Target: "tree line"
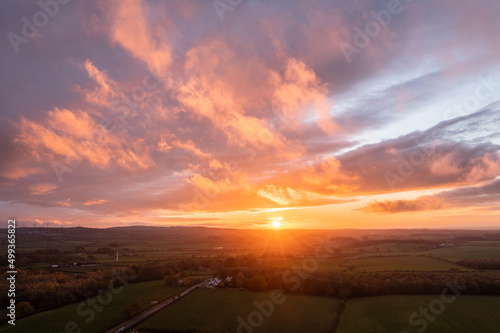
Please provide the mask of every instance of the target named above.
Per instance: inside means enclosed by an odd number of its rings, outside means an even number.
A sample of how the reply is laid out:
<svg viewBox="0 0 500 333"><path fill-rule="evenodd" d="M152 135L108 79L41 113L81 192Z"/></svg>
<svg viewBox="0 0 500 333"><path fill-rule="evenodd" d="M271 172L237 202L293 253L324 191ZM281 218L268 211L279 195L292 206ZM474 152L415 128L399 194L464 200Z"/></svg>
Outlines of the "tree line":
<svg viewBox="0 0 500 333"><path fill-rule="evenodd" d="M413 272L385 272L353 274L324 272L317 272L310 274L302 271L298 272L274 269L261 269L253 267L234 267L219 269L219 275L223 280L228 276L232 277L231 282L221 283L221 287L245 288L250 290L259 291L278 289L288 292L319 296L335 296L345 300L354 297L390 295L394 294L405 295L428 294L439 294L450 284L458 284L465 287L463 294L478 295L500 295L500 275L484 273Z"/></svg>
<svg viewBox="0 0 500 333"><path fill-rule="evenodd" d="M457 264L474 269L479 270L496 270L500 269L500 259L464 259L458 261Z"/></svg>
<svg viewBox="0 0 500 333"><path fill-rule="evenodd" d="M118 268L114 270L99 270L78 274L58 271L17 269L16 288L16 302L23 305L18 309L20 317L35 312L51 309L96 296L98 292L107 289L117 288L127 283L131 283L163 279L166 275L178 274L184 271L194 269L201 265L216 265L210 260L197 260L190 259L177 262L161 263L156 262L132 266L128 268ZM8 291L8 275L5 271L0 277L0 289ZM4 297L0 299L0 306L4 307L8 306L8 298ZM117 274L129 277L131 279L117 278Z"/></svg>

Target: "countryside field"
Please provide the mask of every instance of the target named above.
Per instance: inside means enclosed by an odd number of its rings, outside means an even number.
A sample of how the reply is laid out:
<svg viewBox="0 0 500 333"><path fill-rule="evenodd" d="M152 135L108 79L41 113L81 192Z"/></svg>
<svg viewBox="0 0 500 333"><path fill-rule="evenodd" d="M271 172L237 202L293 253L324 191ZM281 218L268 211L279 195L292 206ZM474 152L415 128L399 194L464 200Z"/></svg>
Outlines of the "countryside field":
<svg viewBox="0 0 500 333"><path fill-rule="evenodd" d="M95 316L90 322L90 315L87 313L91 312L92 306L86 306L80 310L84 315L80 316L77 309L81 302L71 304L52 310L41 312L16 321L15 326L5 324L0 327L0 332L10 333L29 332L61 332L65 331L65 325L69 322L75 322L78 327L84 332L100 332L119 323L124 320L123 309L139 299L144 308L152 306L150 302L164 299L176 293L183 288L177 287L166 287L163 281L151 281L126 285L120 293L112 293L112 299L108 304L102 305L100 313L98 306L94 312ZM96 297L85 301L88 305L96 301Z"/></svg>
<svg viewBox="0 0 500 333"><path fill-rule="evenodd" d="M356 257L334 258L321 261L317 261L318 266L316 271L333 272L347 271L351 273L384 271L447 271L451 269L461 271L473 271L472 269L461 266L435 258L431 258L422 256L404 254L394 255L378 255L371 257ZM265 258L262 260L266 267L289 269L296 267L300 267L305 258ZM498 253L500 256L500 248L498 248Z"/></svg>
<svg viewBox="0 0 500 333"><path fill-rule="evenodd" d="M20 262L26 263L21 269L41 276L68 276L75 279L82 279L96 271L107 271L121 267L141 272L141 279L154 281L129 284L122 293L114 294L112 302L102 308L91 322L87 323L88 314L82 317L77 312L79 302L39 312L24 318L18 318L15 327L4 325L0 327L0 332L61 332L68 321L73 322L84 332L105 332L108 328L122 324L125 319L123 310L138 299L146 309L151 302L177 293L182 287L168 287L161 274L152 277L155 271L167 272L169 267L174 270L174 284L181 273L188 277L191 285L220 274L234 277L239 270L246 276L239 287L230 283L215 289L198 289L141 323L140 328L184 330L197 327L215 332L235 332L239 324L237 318L248 320L248 315L257 309L253 301L262 302L268 299L272 288L257 289L251 283L251 277L255 275L266 277L268 284L282 281L282 274L287 270L304 272L304 262L313 258L319 245L326 260L317 260L313 271L314 279L300 278L300 287L308 287L295 292L287 291L285 303L275 306L273 314L265 318L255 332L331 332L342 297L348 306L341 316L337 332L416 332L415 327L408 324L408 317L422 305L428 304L435 296L430 295L418 296L408 294L436 293L418 286L425 284L430 288L433 282L431 276L447 279L450 274L463 277L490 274L482 283L500 280L500 269L478 270L456 264L459 260L470 258L481 260L500 258L500 246L491 241L460 241L451 246L439 246L444 240L453 239L451 231L441 238L440 233L418 233L403 240L394 240L395 235L401 236L399 231L336 231L320 238L321 231L311 231L302 236L292 230L285 233L218 230L203 228L116 228L104 231L84 228L39 230L26 228L19 231L19 244L26 244L20 252ZM461 296L434 322L430 323L426 332L467 332L476 327L485 332L495 332L496 328L487 326L491 322L477 323L478 319L498 312L499 297L475 296ZM392 278L397 279L399 285L420 278L419 282L397 290L407 295L385 294L368 298L358 292L378 292L390 289ZM99 266L49 268L60 260L62 262L95 260ZM369 288L374 275L386 284L383 289ZM341 287L354 280L361 282L362 291L355 285L350 285L351 294ZM471 231L458 231L456 235L476 235ZM251 241L266 245L252 250ZM326 294L324 284L329 283L331 287ZM137 242L138 234L145 241ZM342 285L336 284L338 279L344 281ZM116 262L116 251L121 254ZM366 239L367 235L378 239ZM350 237L332 237L343 235Z"/></svg>
<svg viewBox="0 0 500 333"><path fill-rule="evenodd" d="M341 318L337 333L398 333L403 332L412 333L421 328L420 332L433 333L453 332L458 333L475 332L500 333L500 323L498 315L500 311L500 296L458 296L454 302L445 305L444 311L440 314L434 315L430 312L432 321L424 321L422 316L415 317L416 321L421 319L421 323L410 325L409 318L415 312L419 312L420 307L428 308L432 300L440 299L440 295L417 295L413 296L386 296L355 298L348 301L344 312ZM422 322L427 322L427 326L423 329L426 324Z"/></svg>
<svg viewBox="0 0 500 333"><path fill-rule="evenodd" d="M457 246L437 249L433 250L425 251L425 254L452 261L457 261L463 259L475 258L478 259L496 259L500 258L500 246L480 245L469 246L467 245L460 245L462 246Z"/></svg>
<svg viewBox="0 0 500 333"><path fill-rule="evenodd" d="M241 317L247 320L249 314L257 309L253 302L262 302L270 299L270 292L256 292L233 290L198 289L184 299L163 310L139 326L140 328L173 329L181 330L195 327L209 329L215 332L236 332L238 325L237 317ZM339 302L338 298L316 297L301 295L286 295L283 304L274 306L274 311L268 318L264 316L263 324L257 328L254 332L288 332L292 333L315 332L326 332L331 326L336 315Z"/></svg>

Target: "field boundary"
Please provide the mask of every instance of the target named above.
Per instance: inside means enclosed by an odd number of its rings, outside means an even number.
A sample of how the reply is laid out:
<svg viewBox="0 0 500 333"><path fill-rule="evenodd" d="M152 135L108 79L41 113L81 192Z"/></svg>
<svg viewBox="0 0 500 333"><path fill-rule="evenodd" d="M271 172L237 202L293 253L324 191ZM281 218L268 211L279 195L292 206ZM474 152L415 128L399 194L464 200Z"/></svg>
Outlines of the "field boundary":
<svg viewBox="0 0 500 333"><path fill-rule="evenodd" d="M345 300L340 300L337 310L337 312L333 322L330 330L328 331L331 333L336 333L337 330L339 326L341 318L344 312L347 305L348 300L344 301Z"/></svg>

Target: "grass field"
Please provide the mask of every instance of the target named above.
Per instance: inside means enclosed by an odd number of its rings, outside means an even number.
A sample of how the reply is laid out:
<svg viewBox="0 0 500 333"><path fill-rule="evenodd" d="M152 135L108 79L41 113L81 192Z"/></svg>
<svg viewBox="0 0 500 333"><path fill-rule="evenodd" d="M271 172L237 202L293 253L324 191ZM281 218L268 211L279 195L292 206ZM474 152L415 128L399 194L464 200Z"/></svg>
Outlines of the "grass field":
<svg viewBox="0 0 500 333"><path fill-rule="evenodd" d="M198 289L188 296L159 313L140 325L139 327L181 329L187 329L191 327L210 329L215 332L236 332L238 327L237 317L240 316L246 320L251 312L256 311L254 301L260 302L270 299L270 293L264 293L223 289ZM275 305L274 311L268 318L264 316L264 320L261 326L254 329L254 332L295 332L299 333L308 332L326 332L330 327L336 315L339 300L335 298L318 297L295 295L286 295L284 303L280 305Z"/></svg>
<svg viewBox="0 0 500 333"><path fill-rule="evenodd" d="M428 308L431 301L440 299L440 295L419 295L415 296L386 296L350 299L347 303L346 309L341 318L337 333L398 333L403 332L412 333L424 327L422 316L414 317L415 321L412 326L409 321L410 317L414 312L418 312L420 307ZM500 333L499 323L500 303L500 297L490 296L460 296L450 304L446 304L442 313L436 312L436 315L429 313L434 321L427 321L426 333L435 333L452 332L456 333L477 332ZM437 311L440 307L436 306ZM418 319L422 322L417 323Z"/></svg>
<svg viewBox="0 0 500 333"><path fill-rule="evenodd" d="M423 254L435 256L436 257L453 261L457 261L463 259L475 258L476 259L496 259L500 258L500 247L494 246L456 246L452 247L449 247L426 251L422 252Z"/></svg>
<svg viewBox="0 0 500 333"><path fill-rule="evenodd" d="M413 242L384 242L382 241L375 244L360 247L356 247L356 250L362 250L366 252L384 252L389 251L393 252L404 251L411 251L417 248L425 245L425 243Z"/></svg>
<svg viewBox="0 0 500 333"><path fill-rule="evenodd" d="M335 258L322 261L317 261L318 266L317 271L339 272L345 270L354 273L362 272L389 271L447 271L450 269L456 269L462 271L472 271L474 270L434 258L404 254L406 255L385 255L378 257ZM306 258L268 258L262 262L268 267L288 269L295 267L301 267L302 263Z"/></svg>
<svg viewBox="0 0 500 333"><path fill-rule="evenodd" d="M94 319L88 323L84 322L91 317L87 312L91 312L92 307L87 305L80 311L85 314L81 317L77 311L77 307L82 302L72 304L59 308L39 313L16 321L16 325L12 326L6 324L0 327L0 332L42 332L46 333L51 332L64 332L66 323L73 321L78 325L82 332L100 332L121 322L126 319L122 313L123 309L131 304L136 300L140 300L144 308L151 306L150 302L154 300L164 299L182 289L181 287L166 287L163 281L152 281L132 284L125 287L121 293L112 294L112 300L106 305L102 305L100 313L96 307ZM89 300L95 302L95 297Z"/></svg>
<svg viewBox="0 0 500 333"><path fill-rule="evenodd" d="M301 267L304 261L308 258L306 257L302 258L263 258L262 261L266 267L284 269L289 269L297 267ZM329 259L322 261L317 261L318 265L317 271L322 271L339 272L344 270L344 267L340 266L345 262L345 258L336 258L334 259Z"/></svg>
<svg viewBox="0 0 500 333"><path fill-rule="evenodd" d="M397 270L404 271L447 271L450 269L457 269L463 271L474 271L470 269L437 259L420 256L381 256L383 257L362 258L347 260L347 264L355 266L352 272L364 272L385 271L383 270L393 271Z"/></svg>

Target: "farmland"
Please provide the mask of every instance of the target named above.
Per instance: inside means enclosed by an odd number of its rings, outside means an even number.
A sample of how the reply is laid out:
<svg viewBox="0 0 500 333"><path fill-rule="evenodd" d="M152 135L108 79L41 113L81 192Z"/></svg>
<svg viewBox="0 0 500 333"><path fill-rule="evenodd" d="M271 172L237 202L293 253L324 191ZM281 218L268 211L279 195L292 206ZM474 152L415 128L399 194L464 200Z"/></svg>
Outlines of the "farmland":
<svg viewBox="0 0 500 333"><path fill-rule="evenodd" d="M428 251L425 254L452 261L457 261L463 259L475 258L478 259L496 259L500 258L500 246L490 246L486 244L484 245L479 245L469 246L465 245L461 246L457 246L452 248L442 248L434 250Z"/></svg>
<svg viewBox="0 0 500 333"><path fill-rule="evenodd" d="M210 329L214 332L235 332L239 326L238 317L248 320L248 316L257 309L253 302L269 302L272 294L264 292L255 292L232 290L199 289L194 292L179 302L167 308L140 325L140 328L165 328L181 330L193 327ZM269 317L263 316L263 320L257 331L261 332L325 332L331 325L336 315L339 302L338 298L315 297L300 295L284 295L282 304L274 304L274 308Z"/></svg>
<svg viewBox="0 0 500 333"><path fill-rule="evenodd" d="M83 302L90 304L96 303L98 306L94 312L91 306L87 305L78 310L78 307L82 302L74 303L52 310L41 312L16 321L16 326L4 325L0 328L0 332L59 332L64 331L65 325L69 322L73 322L84 332L100 332L119 323L125 319L123 312L124 308L130 305L137 300L140 301L144 308L151 306L151 302L166 298L177 293L182 288L172 287L166 287L163 281L151 281L140 283L130 284L127 286L112 292L101 299L91 298ZM108 302L108 295L112 295L111 300Z"/></svg>
<svg viewBox="0 0 500 333"><path fill-rule="evenodd" d="M450 262L443 261L437 258L431 258L424 256L409 255L405 254L395 255L387 255L379 255L371 257L353 257L328 259L324 261L318 261L318 271L334 272L347 271L352 273L386 271L446 271L450 270L465 271L474 271L471 269L463 267ZM266 258L264 261L267 267L290 269L296 266L300 266L304 258L284 258L280 259L270 258Z"/></svg>
<svg viewBox="0 0 500 333"><path fill-rule="evenodd" d="M422 315L415 315L413 325L410 322L410 316L414 313L418 312L421 307L428 308L430 303L440 299L441 295L416 295L414 296L386 296L363 298L357 298L349 300L340 321L337 333L358 333L373 332L382 333L405 332L411 333L419 330L431 333L454 332L460 333L471 332L480 332L499 333L500 329L498 325L498 313L500 313L500 297L486 296L458 296L455 301L450 304L445 304L443 312L437 305L434 313L429 311L431 320L426 321Z"/></svg>
<svg viewBox="0 0 500 333"><path fill-rule="evenodd" d="M448 306L442 316L430 325L427 332L450 330L450 322L456 322L466 328L476 324L476 313L465 313L466 303L479 314L498 310L498 299L488 295L500 295L500 270L493 267L484 269L465 267L461 260L483 261L500 258L500 234L474 231L329 230L268 230L264 231L198 228L164 228L133 227L104 229L72 228L19 228L18 233L19 301L30 301L35 313L24 318L18 317L15 329L6 325L0 326L0 332L34 331L47 332L62 331L66 323L73 322L85 332L101 332L125 320L124 309L138 300L145 309L154 301L176 293L182 286L195 284L214 276L234 278L211 289L197 289L139 325L143 328L184 330L196 327L219 332L236 330L239 316L248 321L248 315L256 309L254 301L262 303L269 299L272 289L285 289L286 302L274 306L273 316L265 317L257 332L302 332L307 331L324 332L332 329L342 299L347 306L341 317L337 332L394 332L398 329L412 332L413 326L407 327L409 315L434 298L445 286L444 281L457 279L472 286L459 299ZM110 272L125 269L137 276L102 309L87 323L88 316L80 316L76 309L82 301L93 300L99 289L106 287ZM37 282L37 293L31 293L26 285ZM94 263L90 265L77 265L86 262ZM492 331L478 324L480 329ZM50 267L61 262L58 268Z"/></svg>

